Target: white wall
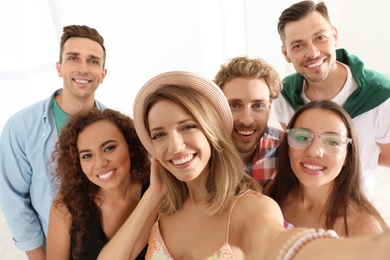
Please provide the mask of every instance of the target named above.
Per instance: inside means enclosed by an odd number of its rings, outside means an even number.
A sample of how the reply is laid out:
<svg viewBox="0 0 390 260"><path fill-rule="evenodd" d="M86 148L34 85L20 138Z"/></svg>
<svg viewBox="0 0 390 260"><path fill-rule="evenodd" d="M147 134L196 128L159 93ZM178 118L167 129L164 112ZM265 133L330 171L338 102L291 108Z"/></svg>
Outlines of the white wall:
<svg viewBox="0 0 390 260"><path fill-rule="evenodd" d="M187 70L199 73L211 78L218 70L221 63L234 56L243 55L262 57L274 66L283 77L294 70L285 62L280 50L280 42L276 27L277 20L282 10L297 1L280 0L276 1L254 0L237 1L227 0L149 0L137 1L69 0L65 1L45 0L1 0L0 17L0 29L2 36L0 43L1 56L0 61L0 131L10 115L22 108L46 97L53 91L62 86L62 80L58 78L55 66L59 53L59 39L62 32L62 27L71 24L85 24L96 28L104 37L107 50L107 64L108 74L105 81L97 91L97 98L110 107L132 115L132 102L139 88L150 78L159 73L170 70ZM326 0L333 22L340 30L340 47L344 47L365 60L368 67L390 75L390 68L388 64L390 53L386 48L390 39L390 20L386 18L385 0Z"/></svg>

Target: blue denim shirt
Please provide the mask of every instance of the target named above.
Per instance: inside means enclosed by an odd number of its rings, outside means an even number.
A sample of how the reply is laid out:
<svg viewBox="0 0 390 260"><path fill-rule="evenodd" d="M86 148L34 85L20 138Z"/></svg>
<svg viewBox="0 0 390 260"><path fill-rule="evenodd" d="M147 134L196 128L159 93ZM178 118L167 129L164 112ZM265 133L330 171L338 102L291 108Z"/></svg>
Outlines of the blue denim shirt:
<svg viewBox="0 0 390 260"><path fill-rule="evenodd" d="M59 89L48 98L32 105L18 112L9 119L3 128L0 140L0 202L4 216L12 233L14 241L18 249L25 251L33 250L44 244L47 233L50 207L53 199L57 193L56 184L52 181L53 163L50 163L51 159L51 155L58 137L52 107L52 102L55 96L61 93L63 89ZM95 100L95 106L99 109L106 108L99 102Z"/></svg>

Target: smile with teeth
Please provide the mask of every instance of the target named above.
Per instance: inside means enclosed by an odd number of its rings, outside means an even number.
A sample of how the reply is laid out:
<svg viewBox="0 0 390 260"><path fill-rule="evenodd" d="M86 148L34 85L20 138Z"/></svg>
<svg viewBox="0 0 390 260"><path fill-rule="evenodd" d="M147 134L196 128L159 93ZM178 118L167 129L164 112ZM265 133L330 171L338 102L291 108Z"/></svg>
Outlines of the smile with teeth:
<svg viewBox="0 0 390 260"><path fill-rule="evenodd" d="M179 159L173 159L171 160L174 165L180 165L186 163L190 161L194 158L194 155L193 154L189 154L189 155L183 157Z"/></svg>
<svg viewBox="0 0 390 260"><path fill-rule="evenodd" d="M321 65L321 64L325 61L321 60L317 62L306 66L309 68L313 68Z"/></svg>
<svg viewBox="0 0 390 260"><path fill-rule="evenodd" d="M254 132L254 130L245 130L247 131L243 130L237 130L238 133L242 135L248 136L253 134Z"/></svg>
<svg viewBox="0 0 390 260"><path fill-rule="evenodd" d="M107 179L113 175L114 171L115 170L112 170L104 174L98 175L98 178L101 179Z"/></svg>
<svg viewBox="0 0 390 260"><path fill-rule="evenodd" d="M79 79L74 79L74 81L78 83L83 84L89 83L89 80Z"/></svg>
<svg viewBox="0 0 390 260"><path fill-rule="evenodd" d="M321 171L325 169L325 167L312 165L306 164L302 164L303 166L304 167L310 170L315 171Z"/></svg>

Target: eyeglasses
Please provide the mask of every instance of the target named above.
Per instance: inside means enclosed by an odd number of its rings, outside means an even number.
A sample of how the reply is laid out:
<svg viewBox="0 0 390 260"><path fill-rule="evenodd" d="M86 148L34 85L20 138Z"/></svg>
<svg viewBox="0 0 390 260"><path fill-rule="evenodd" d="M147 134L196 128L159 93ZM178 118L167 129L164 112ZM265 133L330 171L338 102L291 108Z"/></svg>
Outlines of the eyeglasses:
<svg viewBox="0 0 390 260"><path fill-rule="evenodd" d="M289 146L295 149L304 149L310 146L314 138L314 136L318 136L320 140L321 146L323 150L330 154L337 155L342 153L345 149L348 143L352 143L352 139L348 137L335 133L329 132L320 134L314 133L308 129L294 128L286 129L286 133L288 134L288 142Z"/></svg>

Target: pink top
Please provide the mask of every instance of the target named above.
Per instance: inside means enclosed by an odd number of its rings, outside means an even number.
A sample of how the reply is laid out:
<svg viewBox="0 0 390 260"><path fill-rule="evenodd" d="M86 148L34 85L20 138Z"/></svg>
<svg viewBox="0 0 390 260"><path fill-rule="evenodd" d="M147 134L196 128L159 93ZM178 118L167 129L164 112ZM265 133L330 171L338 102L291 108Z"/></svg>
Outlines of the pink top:
<svg viewBox="0 0 390 260"><path fill-rule="evenodd" d="M285 219L284 220L284 228L287 228L285 229L290 230L296 227L296 226L292 224L288 221Z"/></svg>
<svg viewBox="0 0 390 260"><path fill-rule="evenodd" d="M149 239L148 246L147 254L146 255L146 259L168 259L173 259L165 245L164 241L161 235L159 228L159 220L157 220L153 226L151 232ZM230 221L233 209L235 205L239 198L248 192L248 190L238 196L234 202L230 210L226 235L226 240L224 244L212 255L206 258L207 260L216 259L224 259L228 260L231 259L235 259L230 246L228 242L228 238L230 225Z"/></svg>

